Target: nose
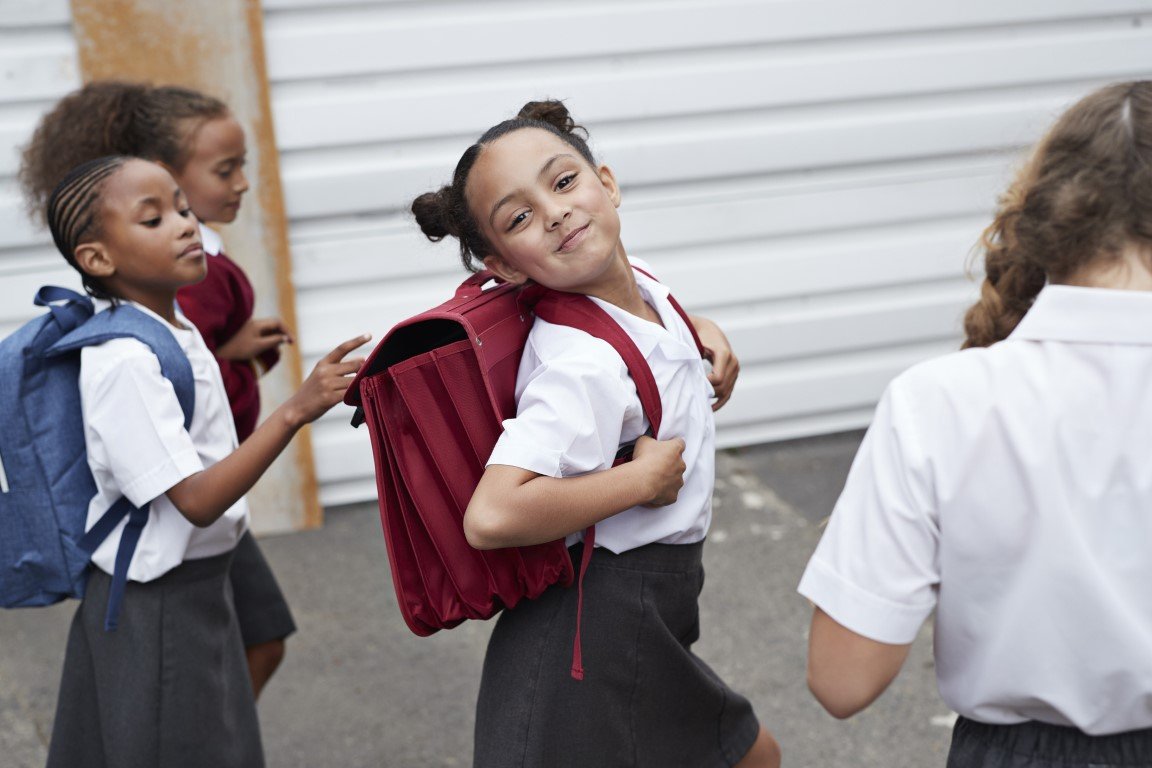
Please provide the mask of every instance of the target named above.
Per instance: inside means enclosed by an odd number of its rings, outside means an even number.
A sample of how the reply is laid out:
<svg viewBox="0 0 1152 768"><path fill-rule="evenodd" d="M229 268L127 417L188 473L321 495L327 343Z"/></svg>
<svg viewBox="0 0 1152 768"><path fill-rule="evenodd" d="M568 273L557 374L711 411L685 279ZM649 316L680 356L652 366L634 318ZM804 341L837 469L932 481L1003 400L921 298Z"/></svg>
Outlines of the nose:
<svg viewBox="0 0 1152 768"><path fill-rule="evenodd" d="M547 216L548 227L550 230L558 228L571 214L570 206L562 199L553 199L545 212Z"/></svg>
<svg viewBox="0 0 1152 768"><path fill-rule="evenodd" d="M243 168L239 168L236 172L233 187L235 193L242 194L249 190L249 183Z"/></svg>
<svg viewBox="0 0 1152 768"><path fill-rule="evenodd" d="M185 239L198 232L199 220L190 210L186 217L179 217L178 221L180 225L179 232L180 239Z"/></svg>

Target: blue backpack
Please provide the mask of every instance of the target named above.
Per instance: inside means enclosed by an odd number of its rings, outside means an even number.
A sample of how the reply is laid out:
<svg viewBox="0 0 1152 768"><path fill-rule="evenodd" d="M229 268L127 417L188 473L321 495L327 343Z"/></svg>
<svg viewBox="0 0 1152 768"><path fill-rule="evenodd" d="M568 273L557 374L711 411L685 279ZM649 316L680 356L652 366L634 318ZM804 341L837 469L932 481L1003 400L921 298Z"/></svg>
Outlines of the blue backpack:
<svg viewBox="0 0 1152 768"><path fill-rule="evenodd" d="M64 288L45 286L38 291L34 303L51 311L25 324L0 344L0 608L49 605L69 597L83 597L91 555L126 515L129 519L118 548L104 628L115 629L132 556L148 515L149 503L137 509L123 496L101 517L91 531L85 532L89 505L97 491L87 460L79 390L80 349L116 338L133 337L148 345L159 359L163 375L170 380L185 415L185 429L191 422L195 400L192 367L176 339L161 323L131 305L122 305L95 314L90 298Z"/></svg>

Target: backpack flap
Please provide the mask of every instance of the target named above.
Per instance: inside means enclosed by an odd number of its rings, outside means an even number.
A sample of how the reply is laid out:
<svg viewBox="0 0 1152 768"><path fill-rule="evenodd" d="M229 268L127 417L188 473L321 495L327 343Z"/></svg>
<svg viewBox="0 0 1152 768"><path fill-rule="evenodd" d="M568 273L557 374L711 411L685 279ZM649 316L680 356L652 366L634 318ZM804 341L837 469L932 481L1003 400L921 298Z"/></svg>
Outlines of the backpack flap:
<svg viewBox="0 0 1152 768"><path fill-rule="evenodd" d="M520 310L517 300L520 287L501 282L486 288L485 284L496 279L488 271L482 271L471 276L461 283L453 297L439 306L401 322L392 328L368 357L347 391L344 402L356 408L351 424L356 427L364 422L362 385L364 380L410 358L465 340L470 342L484 377L488 396L501 419L513 417L515 412L514 389L520 355L531 324L531 315Z"/></svg>

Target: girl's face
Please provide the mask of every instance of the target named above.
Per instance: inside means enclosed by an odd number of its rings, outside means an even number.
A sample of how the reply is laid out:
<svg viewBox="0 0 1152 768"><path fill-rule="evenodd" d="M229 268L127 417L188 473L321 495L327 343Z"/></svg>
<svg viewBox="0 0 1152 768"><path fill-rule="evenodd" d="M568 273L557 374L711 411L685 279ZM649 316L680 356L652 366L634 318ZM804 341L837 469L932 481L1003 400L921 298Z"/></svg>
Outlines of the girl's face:
<svg viewBox="0 0 1152 768"><path fill-rule="evenodd" d="M210 223L229 223L235 220L238 213L242 196L250 188L244 170L246 158L246 145L243 129L232 116L211 119L192 132L188 159L182 169L171 173L187 196L191 208L200 220Z"/></svg>
<svg viewBox="0 0 1152 768"><path fill-rule="evenodd" d="M179 288L202 280L206 273L206 263L196 220L181 190L167 171L157 164L142 160L131 160L106 180L99 202L100 237L77 246L76 260L83 270L99 278L113 295L140 303L169 319L175 294Z"/></svg>
<svg viewBox="0 0 1152 768"><path fill-rule="evenodd" d="M610 293L628 267L620 246L619 191L612 173L606 166L592 168L576 149L546 130L527 128L505 135L483 148L472 169L464 192L469 209L495 253L484 260L485 266L509 282L522 283L530 279L552 289L602 296Z"/></svg>

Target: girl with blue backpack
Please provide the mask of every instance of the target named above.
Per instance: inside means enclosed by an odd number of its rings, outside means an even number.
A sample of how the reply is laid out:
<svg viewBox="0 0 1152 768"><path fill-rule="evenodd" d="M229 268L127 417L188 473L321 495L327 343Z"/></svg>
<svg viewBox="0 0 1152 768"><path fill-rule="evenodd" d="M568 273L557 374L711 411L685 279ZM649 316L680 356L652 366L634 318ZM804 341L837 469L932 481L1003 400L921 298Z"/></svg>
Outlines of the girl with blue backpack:
<svg viewBox="0 0 1152 768"><path fill-rule="evenodd" d="M224 101L189 88L98 79L63 97L41 120L23 153L20 180L30 208L40 214L51 192L71 167L105 155L124 154L156 161L170 171L187 196L190 208L200 222L200 234L209 267L206 278L177 292L182 313L195 325L218 361L240 442L255 430L261 406L258 377L279 362L278 346L292 340L282 321L273 317L254 317L255 294L245 271L223 251L222 237L209 226L234 222L249 186L245 170L246 151L244 131ZM240 539L229 575L246 650L250 678L257 697L285 656L285 639L296 630L290 608L252 533Z"/></svg>
<svg viewBox="0 0 1152 768"><path fill-rule="evenodd" d="M48 198L46 217L57 248L80 275L89 294L109 305L108 313L132 307L171 333L185 353L194 379L194 406L186 427L186 411L149 347L133 338L116 338L81 350L79 384L87 458L98 491L89 506L89 526L120 496L148 512L128 573L116 631L105 631L105 612L123 523L96 550L86 592L71 625L47 765L71 768L118 766L262 766L263 757L252 689L246 679L244 649L227 580L232 553L249 523L244 495L300 429L339 402L361 360L343 358L368 339L365 335L342 343L322 360L298 390L239 446L218 365L200 335L176 307L176 291L205 278L206 260L196 219L172 176L158 164L112 155L85 163L69 173Z"/></svg>
<svg viewBox="0 0 1152 768"><path fill-rule="evenodd" d="M412 208L423 233L433 241L455 236L466 267L479 263L504 281L587 296L629 335L647 361L660 391L662 415L658 441L645 435L650 425L626 364L608 343L574 328L535 319L523 351L517 382L517 416L507 422L464 516L468 540L479 549L531 545L567 537L573 563L591 557L582 586L584 676L569 668L581 605L580 590L556 586L501 613L488 647L477 705L474 764L479 768L542 766L779 766L779 749L770 734L760 726L749 702L731 689L690 648L699 636L697 597L703 584L702 545L710 523L714 470L713 389L690 328L677 312L667 289L628 257L620 240L619 189L610 168L597 163L563 103L533 101L514 118L492 127L462 155L450 185L415 199ZM632 463L613 466L620 445L636 442ZM595 525L594 550L580 534Z"/></svg>

